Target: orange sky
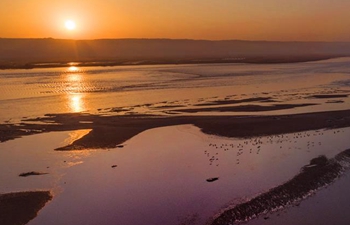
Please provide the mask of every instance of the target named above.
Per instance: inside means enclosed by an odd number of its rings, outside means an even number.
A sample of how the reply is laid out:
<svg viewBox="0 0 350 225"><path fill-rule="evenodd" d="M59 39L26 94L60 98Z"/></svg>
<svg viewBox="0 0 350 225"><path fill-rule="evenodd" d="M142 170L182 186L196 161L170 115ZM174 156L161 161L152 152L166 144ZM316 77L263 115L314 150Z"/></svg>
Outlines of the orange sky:
<svg viewBox="0 0 350 225"><path fill-rule="evenodd" d="M217 40L224 39L269 40L294 41L350 41L350 0L266 0L262 1L250 0L179 0L175 1L155 0L87 0L83 1L73 0L0 0L0 37L9 38L41 38L45 37L79 39L120 38L174 38L207 39ZM77 27L73 32L65 29L64 24L67 19L75 20Z"/></svg>

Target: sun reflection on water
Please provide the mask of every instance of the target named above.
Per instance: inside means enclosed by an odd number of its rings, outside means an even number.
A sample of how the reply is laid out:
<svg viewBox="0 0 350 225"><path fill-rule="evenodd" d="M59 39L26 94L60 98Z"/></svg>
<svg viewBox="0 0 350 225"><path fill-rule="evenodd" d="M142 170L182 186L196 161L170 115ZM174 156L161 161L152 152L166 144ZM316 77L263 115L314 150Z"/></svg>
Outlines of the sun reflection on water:
<svg viewBox="0 0 350 225"><path fill-rule="evenodd" d="M74 66L70 66L68 69L68 72L75 72L79 70L78 67Z"/></svg>
<svg viewBox="0 0 350 225"><path fill-rule="evenodd" d="M70 93L69 95L68 93L69 104L70 110L73 112L81 112L86 110L85 105L84 98L84 94Z"/></svg>
<svg viewBox="0 0 350 225"><path fill-rule="evenodd" d="M67 76L67 80L70 82L79 82L83 80L83 78L81 74L68 74Z"/></svg>
<svg viewBox="0 0 350 225"><path fill-rule="evenodd" d="M70 112L79 112L86 111L86 93L82 93L84 92L84 87L86 86L84 76L84 74L80 73L79 72L79 68L75 66L72 66L68 68L68 73L64 75L65 90L64 91L66 94L66 103L67 107Z"/></svg>

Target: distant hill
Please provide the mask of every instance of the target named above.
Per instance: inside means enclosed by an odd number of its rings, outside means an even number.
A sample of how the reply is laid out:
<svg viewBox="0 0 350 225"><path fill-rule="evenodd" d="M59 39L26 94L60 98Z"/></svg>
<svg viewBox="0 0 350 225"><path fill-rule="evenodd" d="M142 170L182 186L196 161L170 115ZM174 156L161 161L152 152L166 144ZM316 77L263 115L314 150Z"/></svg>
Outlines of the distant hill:
<svg viewBox="0 0 350 225"><path fill-rule="evenodd" d="M346 42L279 42L257 41L240 41L236 40L218 41L194 40L150 39L111 39L89 40L73 40L53 39L49 38L43 39L14 39L0 38L0 68L25 68L66 65L69 62L81 62L85 65L110 65L133 64L181 63L231 62L271 63L286 62L293 62L313 60L344 56L350 56L350 43ZM58 64L43 64L45 63L60 63Z"/></svg>

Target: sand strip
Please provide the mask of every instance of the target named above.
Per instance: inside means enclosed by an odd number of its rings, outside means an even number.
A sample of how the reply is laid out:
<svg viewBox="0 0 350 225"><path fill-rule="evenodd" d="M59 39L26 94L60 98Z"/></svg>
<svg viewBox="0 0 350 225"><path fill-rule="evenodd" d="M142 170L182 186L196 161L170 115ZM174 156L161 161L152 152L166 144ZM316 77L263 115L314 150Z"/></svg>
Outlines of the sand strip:
<svg viewBox="0 0 350 225"><path fill-rule="evenodd" d="M269 106L257 105L249 105L231 106L221 107L201 108L192 108L188 109L174 110L176 112L194 113L203 112L260 112L267 111L282 110L295 108L300 107L313 106L318 104L276 104L274 105Z"/></svg>

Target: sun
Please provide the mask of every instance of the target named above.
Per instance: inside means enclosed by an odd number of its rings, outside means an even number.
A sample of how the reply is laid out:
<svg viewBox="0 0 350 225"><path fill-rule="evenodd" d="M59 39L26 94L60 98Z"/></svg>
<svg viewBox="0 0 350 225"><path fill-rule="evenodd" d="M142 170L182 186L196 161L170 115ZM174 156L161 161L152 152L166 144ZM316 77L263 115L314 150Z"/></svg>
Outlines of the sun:
<svg viewBox="0 0 350 225"><path fill-rule="evenodd" d="M76 27L76 23L75 22L71 20L67 20L65 23L65 25L66 29L70 30L74 30Z"/></svg>

